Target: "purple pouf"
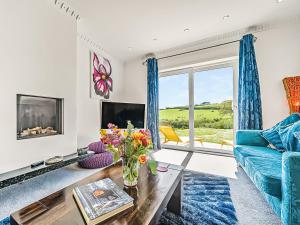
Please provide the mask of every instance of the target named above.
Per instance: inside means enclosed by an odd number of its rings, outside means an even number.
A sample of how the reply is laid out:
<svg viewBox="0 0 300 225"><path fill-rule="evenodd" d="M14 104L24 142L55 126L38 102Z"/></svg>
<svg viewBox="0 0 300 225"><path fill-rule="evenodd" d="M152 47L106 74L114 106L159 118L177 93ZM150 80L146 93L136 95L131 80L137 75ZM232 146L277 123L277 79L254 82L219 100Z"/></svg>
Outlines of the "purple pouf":
<svg viewBox="0 0 300 225"><path fill-rule="evenodd" d="M105 145L100 141L96 142L95 142L88 145L89 150L94 151L97 155L98 153L102 153L106 152Z"/></svg>
<svg viewBox="0 0 300 225"><path fill-rule="evenodd" d="M105 167L113 163L113 157L112 153L106 151L105 145L100 141L96 142L89 144L88 148L96 154L92 156L81 161L79 161L79 166L83 167L84 168L92 169Z"/></svg>
<svg viewBox="0 0 300 225"><path fill-rule="evenodd" d="M104 153L96 154L88 158L81 161L79 161L79 165L84 168L91 169L100 168L105 167L113 163L113 157L112 153L108 152L102 152Z"/></svg>

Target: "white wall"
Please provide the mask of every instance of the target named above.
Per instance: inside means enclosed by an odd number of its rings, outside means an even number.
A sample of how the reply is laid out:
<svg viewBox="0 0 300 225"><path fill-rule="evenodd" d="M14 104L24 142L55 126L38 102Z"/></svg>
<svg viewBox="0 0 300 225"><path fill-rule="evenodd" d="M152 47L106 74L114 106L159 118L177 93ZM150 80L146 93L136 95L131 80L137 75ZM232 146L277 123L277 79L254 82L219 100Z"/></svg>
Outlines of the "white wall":
<svg viewBox="0 0 300 225"><path fill-rule="evenodd" d="M109 59L112 67L113 91L110 96L109 101L124 101L123 96L123 62L112 56L102 51L97 51L90 46L83 40L78 37L77 48L77 116L77 142L78 148L85 147L90 143L99 140L100 118L100 98L90 98L90 50L93 50L103 56ZM81 27L79 24L79 32Z"/></svg>
<svg viewBox="0 0 300 225"><path fill-rule="evenodd" d="M146 65L142 65L142 59L136 59L126 62L125 61L124 76L127 78L124 82L124 97L134 102L147 103L147 69ZM216 48L193 53L186 55L179 56L167 59L159 60L158 65L159 71L167 69L203 62L211 61L219 59L232 57L238 55L238 44L233 44L233 45ZM174 90L174 94L175 92L178 90Z"/></svg>
<svg viewBox="0 0 300 225"><path fill-rule="evenodd" d="M142 103L146 104L147 102L147 69L146 65L142 65L142 60L137 60L130 61L125 63L124 70L124 77L126 77L126 79L124 79L124 92L123 96L126 101L136 103Z"/></svg>
<svg viewBox="0 0 300 225"><path fill-rule="evenodd" d="M282 82L282 79L287 76L300 75L300 47L299 43L300 37L300 22L294 23L294 22L287 25L278 27L264 32L255 33L258 39L255 45L257 59L260 78L262 101L264 129L272 126L280 120L287 116L289 111L286 96ZM239 49L238 44L234 44L224 47L220 47L202 51L195 53L158 61L160 70L184 65L208 61L233 56L238 56ZM125 96L133 101L140 102L146 102L147 95L146 76L146 67L141 64L143 60L137 59L125 63L124 74L127 79L125 81Z"/></svg>
<svg viewBox="0 0 300 225"><path fill-rule="evenodd" d="M277 122L281 120L289 114L289 110L286 95L282 81L283 77L300 75L300 46L299 42L300 38L300 20L298 23L283 27L274 29L257 34L258 39L255 46L260 78L262 101L264 129L272 126Z"/></svg>
<svg viewBox="0 0 300 225"><path fill-rule="evenodd" d="M1 105L0 124L0 173L29 165L30 163L44 159L56 155L69 154L76 151L76 39L76 24L75 20L63 14L53 7L52 1L30 0L26 1L12 0L7 1L1 1L0 14L0 25L1 29L0 42L0 101ZM64 98L64 135L59 135L55 136L22 140L16 140L16 93L27 94Z"/></svg>

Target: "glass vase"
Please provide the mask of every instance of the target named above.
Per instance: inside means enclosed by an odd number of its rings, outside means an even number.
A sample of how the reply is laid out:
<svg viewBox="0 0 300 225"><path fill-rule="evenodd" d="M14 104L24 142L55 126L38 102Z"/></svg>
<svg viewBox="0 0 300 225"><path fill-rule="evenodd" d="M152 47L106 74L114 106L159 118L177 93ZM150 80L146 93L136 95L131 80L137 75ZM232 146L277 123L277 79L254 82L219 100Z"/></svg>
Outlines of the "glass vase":
<svg viewBox="0 0 300 225"><path fill-rule="evenodd" d="M134 159L124 157L122 160L123 171L123 175L124 185L128 187L134 187L136 186L138 182L139 168L139 164L138 160L132 160Z"/></svg>

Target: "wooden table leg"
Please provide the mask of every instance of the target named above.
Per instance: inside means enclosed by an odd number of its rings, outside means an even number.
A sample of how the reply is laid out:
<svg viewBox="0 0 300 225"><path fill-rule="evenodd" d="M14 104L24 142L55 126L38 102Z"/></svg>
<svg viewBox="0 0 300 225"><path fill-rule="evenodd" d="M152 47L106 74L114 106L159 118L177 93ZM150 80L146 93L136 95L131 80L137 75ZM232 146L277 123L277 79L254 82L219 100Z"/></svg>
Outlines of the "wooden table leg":
<svg viewBox="0 0 300 225"><path fill-rule="evenodd" d="M168 211L173 212L175 214L180 215L181 213L181 192L182 184L182 180L181 178L170 200L167 206Z"/></svg>

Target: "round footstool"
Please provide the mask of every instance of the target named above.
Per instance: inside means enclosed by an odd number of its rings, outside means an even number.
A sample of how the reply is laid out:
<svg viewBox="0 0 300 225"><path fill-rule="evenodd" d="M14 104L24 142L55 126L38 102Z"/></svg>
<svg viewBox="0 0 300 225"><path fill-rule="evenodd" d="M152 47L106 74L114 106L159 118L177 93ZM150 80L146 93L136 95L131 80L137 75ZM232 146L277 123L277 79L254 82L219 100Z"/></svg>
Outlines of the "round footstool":
<svg viewBox="0 0 300 225"><path fill-rule="evenodd" d="M112 153L108 152L101 152L103 153L96 154L88 158L78 162L80 167L90 169L100 168L105 167L113 163L113 157Z"/></svg>

